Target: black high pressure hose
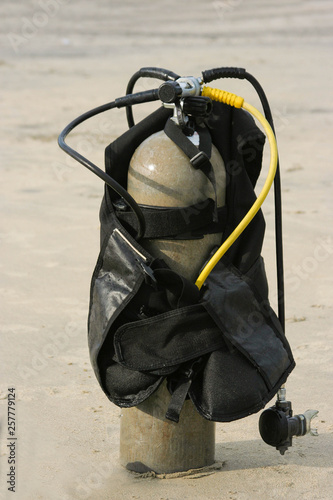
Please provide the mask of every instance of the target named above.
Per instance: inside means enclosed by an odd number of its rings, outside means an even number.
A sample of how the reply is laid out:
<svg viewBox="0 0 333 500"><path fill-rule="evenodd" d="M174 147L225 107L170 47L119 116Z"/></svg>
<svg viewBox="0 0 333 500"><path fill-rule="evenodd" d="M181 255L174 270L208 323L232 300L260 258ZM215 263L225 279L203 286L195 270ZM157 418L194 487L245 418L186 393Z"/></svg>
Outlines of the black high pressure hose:
<svg viewBox="0 0 333 500"><path fill-rule="evenodd" d="M145 230L145 219L139 206L130 194L117 182L110 176L86 158L66 144L65 140L67 136L75 127L92 117L105 111L116 108L121 108L130 105L130 106L144 102L154 101L159 99L158 93L158 89L151 90L129 95L119 98L114 101L93 109L81 115L65 127L58 137L58 144L64 151L99 177L112 189L121 196L137 216L138 222L138 228L136 238L138 241L143 237Z"/></svg>
<svg viewBox="0 0 333 500"><path fill-rule="evenodd" d="M281 189L281 184L279 162L278 158L276 173L274 181L275 216L276 251L277 275L278 303L278 312L279 320L284 332L285 330L285 311L284 288L283 244L282 231L282 212ZM264 111L265 116L275 134L273 119L268 101L264 91L259 82L249 73L244 68L222 67L201 72L204 83L208 83L214 80L222 78L227 78L244 79L250 82L258 94Z"/></svg>
<svg viewBox="0 0 333 500"><path fill-rule="evenodd" d="M158 100L158 89L154 89L133 94L134 86L138 79L144 77L155 78L166 81L169 80L173 81L179 78L179 75L171 71L162 68L152 67L145 67L136 72L131 78L126 89L126 96L119 98L112 102L93 109L83 114L74 120L63 130L59 136L58 141L60 148L99 177L112 189L124 199L124 200L137 216L138 224L136 239L140 240L143 236L145 232L145 219L139 206L133 198L123 187L110 176L86 158L67 145L65 141L66 137L73 129L86 120L98 114L111 109L116 108L126 107L126 112L129 128L134 125L132 106L136 104Z"/></svg>

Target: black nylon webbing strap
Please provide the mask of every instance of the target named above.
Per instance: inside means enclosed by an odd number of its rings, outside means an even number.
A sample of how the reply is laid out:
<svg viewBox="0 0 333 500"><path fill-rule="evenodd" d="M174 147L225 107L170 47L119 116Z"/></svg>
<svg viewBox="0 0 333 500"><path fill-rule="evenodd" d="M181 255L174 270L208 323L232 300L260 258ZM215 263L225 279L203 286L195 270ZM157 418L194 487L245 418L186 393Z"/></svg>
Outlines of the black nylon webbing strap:
<svg viewBox="0 0 333 500"><path fill-rule="evenodd" d="M173 120L169 118L166 123L164 130L165 134L187 155L190 160L195 157L199 155L202 157L202 164L207 163L207 167L211 169L211 164L209 167L211 152L211 140L210 135L207 128L197 128L200 138L199 148L193 144L193 142L183 133L181 129ZM200 153L204 153L201 156Z"/></svg>
<svg viewBox="0 0 333 500"><path fill-rule="evenodd" d="M173 421L177 423L179 422L180 413L184 404L187 395L193 379L185 379L178 384L172 395L165 417L169 420Z"/></svg>
<svg viewBox="0 0 333 500"><path fill-rule="evenodd" d="M211 151L211 139L209 131L206 127L198 127L197 129L200 139L199 148L197 148L187 136L183 133L181 129L173 120L169 118L165 125L164 132L188 157L192 165L196 169L200 169L207 177L213 186L215 199L215 208L213 218L214 222L217 222L217 204L216 181L212 165L210 161Z"/></svg>
<svg viewBox="0 0 333 500"><path fill-rule="evenodd" d="M156 207L140 207L144 215L146 225L145 238L160 238L169 236L173 236L195 230L211 223L213 217L214 203L212 199L207 199L200 204L187 207L174 207L170 208ZM124 212L120 210L115 213L121 222L127 222L131 227L135 226L136 221L132 211Z"/></svg>
<svg viewBox="0 0 333 500"><path fill-rule="evenodd" d="M200 125L202 126L197 126L196 130L199 134L200 139L199 148L200 150L206 154L209 159L211 158L212 150L212 139L209 130L205 125Z"/></svg>
<svg viewBox="0 0 333 500"><path fill-rule="evenodd" d="M201 357L181 367L179 371L174 373L169 380L168 388L172 395L166 414L166 418L175 422L179 421L180 414L193 381L203 365L203 358ZM177 383L173 389L173 384L176 377Z"/></svg>
<svg viewBox="0 0 333 500"><path fill-rule="evenodd" d="M173 309L178 309L182 307L185 307L190 304L194 304L198 302L200 295L200 293L196 285L182 276L168 268L157 268L153 270L156 280L160 286L168 291L168 302Z"/></svg>
<svg viewBox="0 0 333 500"><path fill-rule="evenodd" d="M218 209L218 218L217 222L213 222L214 210L214 202L211 198L197 204L187 207L174 207L170 208L158 207L140 207L143 213L146 223L146 229L144 237L152 239L159 238L177 237L179 239L191 239L199 238L206 234L223 232L227 218L227 210L225 206ZM132 228L135 228L137 223L135 214L130 211L124 211L115 209L116 216L122 224L128 225Z"/></svg>

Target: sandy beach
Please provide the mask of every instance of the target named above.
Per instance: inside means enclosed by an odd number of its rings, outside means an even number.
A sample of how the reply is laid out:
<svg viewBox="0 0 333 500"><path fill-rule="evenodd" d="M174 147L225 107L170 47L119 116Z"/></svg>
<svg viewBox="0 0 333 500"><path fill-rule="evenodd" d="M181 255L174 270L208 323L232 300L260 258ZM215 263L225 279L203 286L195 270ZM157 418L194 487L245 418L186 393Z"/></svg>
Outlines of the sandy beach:
<svg viewBox="0 0 333 500"><path fill-rule="evenodd" d="M209 2L109 0L25 0L3 0L0 5L1 132L0 137L1 207L0 440L1 444L0 498L20 500L116 500L120 499L165 500L255 500L277 499L327 500L333 497L332 277L333 247L332 169L330 159L333 129L332 69L333 6L331 1L226 0ZM58 149L57 138L64 126L81 113L123 95L130 76L143 66L162 66L184 75L200 76L202 70L223 66L244 67L260 81L269 97L275 122L281 163L286 292L286 331L297 365L287 382L288 394L296 414L312 408L320 411L314 423L320 435L297 438L283 457L261 440L258 429L259 413L233 423L217 424L216 459L223 468L205 476L164 479L137 477L122 468L118 461L120 409L109 402L100 389L90 364L86 329L90 281L99 250L99 210L104 183ZM127 129L124 110L116 110L88 121L74 132L68 142L103 168L104 147ZM272 306L276 309L273 193L263 206L267 225L264 252ZM8 388L16 389L16 461L15 493L8 490L9 457L7 415ZM259 108L259 100L248 83L228 80L215 84L240 95ZM135 109L136 120L146 115L155 105ZM142 80L136 89L145 90L157 82Z"/></svg>

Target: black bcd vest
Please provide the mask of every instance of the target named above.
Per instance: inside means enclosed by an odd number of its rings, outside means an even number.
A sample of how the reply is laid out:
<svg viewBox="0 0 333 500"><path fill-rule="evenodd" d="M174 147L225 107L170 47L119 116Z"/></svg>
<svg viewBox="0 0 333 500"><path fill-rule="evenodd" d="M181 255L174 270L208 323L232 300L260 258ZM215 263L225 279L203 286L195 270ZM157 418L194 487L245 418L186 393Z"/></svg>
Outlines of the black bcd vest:
<svg viewBox="0 0 333 500"><path fill-rule="evenodd" d="M133 238L136 223L132 213L118 200L118 196L106 186L100 213L101 225L101 251L92 277L88 326L88 336L91 361L97 378L104 392L111 401L122 408L135 406L147 399L166 378L170 394L170 403L166 417L177 422L184 400L189 397L200 414L208 420L231 421L258 411L274 396L296 364L278 319L269 304L267 281L261 251L265 227L261 210L212 271L201 290L182 276L169 268L162 260L154 258ZM226 205L217 216L213 200L209 200L200 207L185 207L182 212L144 208L147 225L146 238L199 238L208 232L223 232L222 243L246 214L256 198L254 188L261 169L264 137L248 113L214 101L212 114L205 122L213 142L223 158L227 172ZM126 132L106 148L105 157L106 171L126 189L129 162L135 150L146 137L164 128L171 111L160 108Z"/></svg>

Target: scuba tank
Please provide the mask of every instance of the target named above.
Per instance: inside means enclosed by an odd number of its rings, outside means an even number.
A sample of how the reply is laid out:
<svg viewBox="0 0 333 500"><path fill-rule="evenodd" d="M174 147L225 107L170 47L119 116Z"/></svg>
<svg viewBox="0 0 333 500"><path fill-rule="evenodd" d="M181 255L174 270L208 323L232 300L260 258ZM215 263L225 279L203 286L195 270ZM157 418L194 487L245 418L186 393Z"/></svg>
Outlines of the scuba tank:
<svg viewBox="0 0 333 500"><path fill-rule="evenodd" d="M202 77L182 77L162 68L142 68L130 79L125 96L88 112L71 122L58 137L60 147L103 180L106 185L101 210L101 250L92 278L88 327L90 357L97 378L107 397L119 407L130 408L144 402L166 381L171 398L165 417L177 423L185 401L189 397L201 416L210 421L227 422L258 412L277 394L276 405L263 412L260 418L260 432L265 442L284 452L291 444L292 436L311 432L311 421L318 411L312 410L293 417L290 402L286 401L284 385L295 364L284 330L284 299L279 165L272 117L266 96L257 80L242 68L219 68L203 72ZM129 129L105 149L105 172L67 145L64 139L76 126L92 116L117 107L126 107ZM267 280L261 251L266 223L260 208L274 181L276 224L276 247L279 307L278 317L269 304ZM266 118L241 97L203 85L218 78L237 78L249 80L258 92ZM268 175L261 191L257 197L254 190L260 173L265 137L252 118L259 120L266 134L271 151ZM134 124L132 105L157 100L163 105L138 124ZM165 80L160 87L145 92L133 93L135 83L141 76Z"/></svg>
<svg viewBox="0 0 333 500"><path fill-rule="evenodd" d="M200 169L195 169L186 155L164 132L160 131L147 138L136 150L130 162L127 190L140 205L166 207L196 206L200 210L200 204L204 204L208 198L213 199L215 194L211 182ZM192 239L187 235L187 239L145 239L142 243L143 247L155 257L162 258L171 269L181 274L193 282L202 267L202 263L206 261L213 248L218 246L221 242L222 232L216 232ZM215 146L212 145L211 157L212 171L216 181L217 208L221 208L225 205L226 175L225 167L221 156ZM199 143L199 135L196 131L196 135Z"/></svg>

